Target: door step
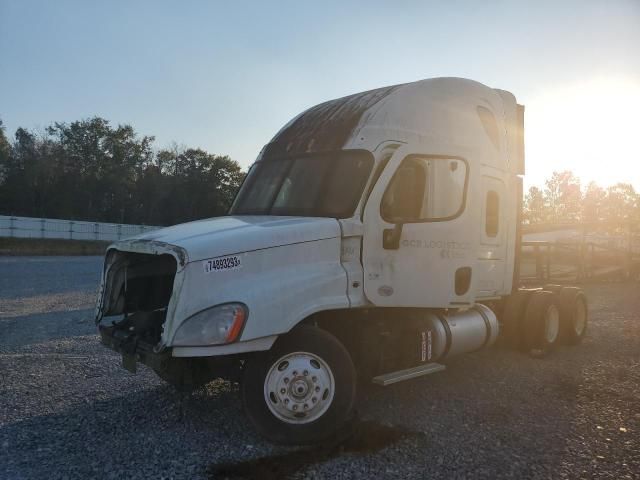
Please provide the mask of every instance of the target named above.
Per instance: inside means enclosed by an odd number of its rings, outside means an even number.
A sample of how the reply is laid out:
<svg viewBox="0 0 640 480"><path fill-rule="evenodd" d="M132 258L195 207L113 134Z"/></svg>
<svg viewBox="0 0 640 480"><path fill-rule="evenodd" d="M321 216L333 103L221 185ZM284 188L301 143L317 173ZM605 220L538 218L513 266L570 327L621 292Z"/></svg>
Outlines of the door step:
<svg viewBox="0 0 640 480"><path fill-rule="evenodd" d="M430 374L445 370L446 366L436 363L429 363L427 364L421 365L407 369L397 371L377 376L372 379L372 383L384 386Z"/></svg>

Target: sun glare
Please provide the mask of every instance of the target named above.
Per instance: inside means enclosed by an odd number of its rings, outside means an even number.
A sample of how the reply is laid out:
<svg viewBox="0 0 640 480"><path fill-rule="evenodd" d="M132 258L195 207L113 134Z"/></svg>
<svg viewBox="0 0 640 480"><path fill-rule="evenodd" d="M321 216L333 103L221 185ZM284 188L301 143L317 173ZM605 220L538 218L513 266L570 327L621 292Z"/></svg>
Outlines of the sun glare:
<svg viewBox="0 0 640 480"><path fill-rule="evenodd" d="M640 123L637 116L640 111L640 80L635 81L625 78L596 78L581 84L570 85L550 91L533 98L527 102L525 119L527 170L526 180L528 185L541 185L554 170L571 170L586 184L592 180L604 187L618 182L630 182L640 191Z"/></svg>

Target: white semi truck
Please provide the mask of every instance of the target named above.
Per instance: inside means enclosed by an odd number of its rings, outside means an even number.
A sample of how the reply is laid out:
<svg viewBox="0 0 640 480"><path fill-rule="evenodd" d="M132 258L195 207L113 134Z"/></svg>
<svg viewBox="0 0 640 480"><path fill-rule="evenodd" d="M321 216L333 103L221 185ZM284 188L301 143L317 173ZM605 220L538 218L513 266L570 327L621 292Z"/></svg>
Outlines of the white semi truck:
<svg viewBox="0 0 640 480"><path fill-rule="evenodd" d="M588 308L584 294L575 287L518 288L521 198L524 169L523 125L524 109L510 93L460 78L436 78L363 92L317 105L296 116L265 146L250 169L227 216L173 226L114 243L108 248L95 315L102 343L122 354L124 367L135 372L137 362L150 366L160 377L179 387L195 387L218 377L239 379L245 411L259 432L275 443L308 444L325 440L352 417L358 381L370 381L384 385L442 370L447 358L491 346L499 336L521 350L544 354L559 342L576 344L585 336Z"/></svg>

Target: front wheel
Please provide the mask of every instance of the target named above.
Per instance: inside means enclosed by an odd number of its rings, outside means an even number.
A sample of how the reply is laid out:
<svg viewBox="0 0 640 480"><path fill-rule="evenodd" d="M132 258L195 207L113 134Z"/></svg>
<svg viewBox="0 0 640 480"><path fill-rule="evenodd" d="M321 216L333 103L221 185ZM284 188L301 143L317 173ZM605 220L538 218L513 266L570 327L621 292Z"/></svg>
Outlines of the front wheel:
<svg viewBox="0 0 640 480"><path fill-rule="evenodd" d="M279 339L270 351L247 360L241 389L244 406L248 416L260 434L275 443L306 445L318 443L328 438L349 420L353 412L356 390L356 373L351 357L345 348L333 335L316 327L302 326Z"/></svg>

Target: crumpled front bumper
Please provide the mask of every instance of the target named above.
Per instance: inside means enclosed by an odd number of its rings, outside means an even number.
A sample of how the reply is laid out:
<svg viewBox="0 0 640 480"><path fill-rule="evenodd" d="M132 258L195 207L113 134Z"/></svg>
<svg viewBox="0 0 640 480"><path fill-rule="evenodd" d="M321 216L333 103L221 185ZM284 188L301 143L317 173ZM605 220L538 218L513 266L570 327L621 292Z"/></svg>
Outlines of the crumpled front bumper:
<svg viewBox="0 0 640 480"><path fill-rule="evenodd" d="M136 368L136 363L139 362L155 370L162 370L167 368L171 359L171 349L167 348L159 352L154 352L154 346L143 340L137 335L118 328L114 326L99 325L98 327L101 339L101 343L112 350L121 354L123 367L135 374Z"/></svg>
<svg viewBox="0 0 640 480"><path fill-rule="evenodd" d="M138 335L128 332L124 329L113 326L98 325L102 344L114 351L122 354L122 367L135 374L139 362L151 368L162 378L170 383L179 381L181 385L187 385L194 380L198 383L204 383L214 378L223 378L235 381L240 381L241 361L247 355L226 355L218 357L194 358L174 358L172 348L165 348L159 352L155 351L153 345L140 339Z"/></svg>

